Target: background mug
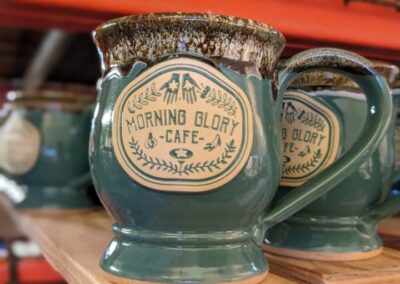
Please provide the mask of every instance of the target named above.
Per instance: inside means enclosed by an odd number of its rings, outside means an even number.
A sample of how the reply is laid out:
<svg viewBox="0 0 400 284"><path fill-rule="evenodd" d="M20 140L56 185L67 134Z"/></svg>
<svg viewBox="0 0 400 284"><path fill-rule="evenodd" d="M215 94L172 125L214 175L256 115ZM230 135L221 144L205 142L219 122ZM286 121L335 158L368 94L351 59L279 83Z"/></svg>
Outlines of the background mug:
<svg viewBox="0 0 400 284"><path fill-rule="evenodd" d="M5 105L8 115L0 129L0 146L1 156L0 166L6 177L17 183L26 194L22 201L16 205L20 209L51 212L59 212L64 209L68 210L90 208L96 204L96 198L91 192L90 187L92 183L89 168L87 151L89 139L90 126L93 110L93 97L80 93L64 90L43 90L33 94L27 95L20 91L12 91L7 94L7 101Z"/></svg>
<svg viewBox="0 0 400 284"><path fill-rule="evenodd" d="M268 267L261 246L265 231L288 217L317 198L346 177L349 169L360 165L364 157L378 142L389 125L391 109L391 100L387 85L375 72L366 60L352 53L334 49L315 49L299 54L291 59L287 68L278 74L276 67L285 41L279 32L263 24L243 19L207 14L177 14L131 16L110 21L97 28L93 35L101 58L103 78L92 126L90 150L90 161L95 187L103 203L116 222L113 228L115 236L103 256L100 264L106 277L114 281L128 281L124 278L158 282L175 282L186 281L218 283L247 281L254 284L265 277ZM348 74L366 89L368 106L376 111L367 114L371 129L363 131L359 142L343 158L300 189L289 194L286 199L271 208L270 204L278 188L282 162L282 152L280 130L280 112L283 94L287 86L301 72L321 68L333 69Z"/></svg>
<svg viewBox="0 0 400 284"><path fill-rule="evenodd" d="M390 127L376 149L370 153L359 167L352 168L350 175L333 189L299 212L267 232L264 247L268 252L299 258L332 261L354 260L367 258L380 254L382 247L381 240L377 233L376 226L379 220L400 211L400 197L384 202L392 184L395 171L395 130L398 96L393 95L393 113ZM291 86L284 98L281 121L284 147L284 158L281 185L276 196L278 200L320 172L345 153L357 140L362 130L368 128L367 115L367 105L364 94L352 80L340 75L327 72L312 72L298 78ZM374 61L374 67L392 85L399 70L396 66Z"/></svg>
<svg viewBox="0 0 400 284"><path fill-rule="evenodd" d="M393 187L391 191L391 196L396 196L400 195L400 182L399 184L400 178L400 106L399 102L400 94L400 71L399 73L396 77L391 85L392 87L392 92L393 96L396 100L395 104L396 108L396 112L395 133L395 172L394 183Z"/></svg>

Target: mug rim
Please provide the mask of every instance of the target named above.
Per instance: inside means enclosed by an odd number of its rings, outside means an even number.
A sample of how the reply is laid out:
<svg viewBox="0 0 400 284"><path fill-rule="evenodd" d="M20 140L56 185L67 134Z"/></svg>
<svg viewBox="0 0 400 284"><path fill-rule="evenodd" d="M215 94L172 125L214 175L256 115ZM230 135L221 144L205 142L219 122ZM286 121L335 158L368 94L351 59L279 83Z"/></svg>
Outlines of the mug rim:
<svg viewBox="0 0 400 284"><path fill-rule="evenodd" d="M234 51L228 44L237 43L242 35L242 47L246 45L246 41L251 39L265 49L259 48L249 44L245 48L252 48L253 58L249 58L248 50L242 51L242 57L236 60L257 63L258 67L271 71L276 68L277 63L286 41L282 33L267 24L257 21L233 16L229 16L210 13L156 13L132 15L110 20L100 25L91 33L100 55L103 75L113 67L123 65L129 62L144 59L156 61L162 58L153 51L158 48L158 52L163 55L184 54L203 55L207 57L219 57L231 59L235 59L233 55L228 53ZM201 45L196 46L197 51L185 50L181 52L179 45L183 35L178 32L184 32L187 37L197 37L192 42L199 40L198 32L207 39L199 43L207 45L224 36L225 44L221 49L225 53L214 56L208 47L203 50ZM156 34L163 37L166 30L170 41L164 44L159 38L150 39ZM143 47L150 46L153 44L151 52L143 51ZM131 49L124 53L121 49Z"/></svg>
<svg viewBox="0 0 400 284"><path fill-rule="evenodd" d="M95 28L94 33L98 33L105 29L113 28L115 24L116 26L124 22L128 22L141 23L144 21L148 21L152 22L156 18L162 21L171 22L180 20L189 21L203 21L203 23L206 19L209 23L226 24L235 27L243 28L247 28L250 30L256 30L262 33L269 33L278 34L283 37L283 34L273 27L267 24L254 20L240 17L232 16L210 13L197 13L175 12L170 12L166 13L155 13L139 14L124 16L109 20L103 23Z"/></svg>
<svg viewBox="0 0 400 284"><path fill-rule="evenodd" d="M88 106L94 103L96 98L94 94L90 94L89 92L81 92L68 90L50 89L41 89L35 91L31 93L27 93L23 90L11 90L6 93L6 100L5 105L12 107L38 108L51 109L73 110L77 110L77 111L85 109Z"/></svg>
<svg viewBox="0 0 400 284"><path fill-rule="evenodd" d="M322 71L308 72L301 75L292 82L289 88L308 87L345 87L351 89L359 89L358 85L345 75L324 70L320 70ZM393 89L400 86L400 67L392 63L379 60L370 60L372 66L380 76L382 76L387 82L389 86ZM279 62L279 69L283 69L285 66L286 60L284 59ZM327 73L330 76L326 76Z"/></svg>

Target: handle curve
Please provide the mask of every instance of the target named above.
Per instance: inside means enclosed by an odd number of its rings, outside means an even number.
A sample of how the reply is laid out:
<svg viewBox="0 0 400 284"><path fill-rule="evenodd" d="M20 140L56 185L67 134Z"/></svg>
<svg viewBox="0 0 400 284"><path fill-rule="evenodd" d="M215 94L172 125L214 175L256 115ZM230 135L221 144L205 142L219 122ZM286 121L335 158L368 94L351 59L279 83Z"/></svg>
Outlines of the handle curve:
<svg viewBox="0 0 400 284"><path fill-rule="evenodd" d="M279 86L275 109L277 121L280 121L280 113L284 94L286 89L295 78L306 72L324 70L343 74L355 81L362 89L367 99L367 107L368 113L366 122L361 134L353 146L339 158L315 177L305 183L282 198L262 219L266 230L267 229L283 221L303 208L327 192L344 179L364 162L365 157L369 155L378 145L390 124L392 109L392 100L389 87L384 79L377 74L368 60L354 53L335 48L317 48L302 52L294 56L287 61L284 68L279 74Z"/></svg>
<svg viewBox="0 0 400 284"><path fill-rule="evenodd" d="M367 223L372 223L369 221L373 221L376 222L387 217L389 217L396 214L400 212L400 196L395 196L384 201L374 207L365 213L367 214L362 217L362 221L367 221Z"/></svg>

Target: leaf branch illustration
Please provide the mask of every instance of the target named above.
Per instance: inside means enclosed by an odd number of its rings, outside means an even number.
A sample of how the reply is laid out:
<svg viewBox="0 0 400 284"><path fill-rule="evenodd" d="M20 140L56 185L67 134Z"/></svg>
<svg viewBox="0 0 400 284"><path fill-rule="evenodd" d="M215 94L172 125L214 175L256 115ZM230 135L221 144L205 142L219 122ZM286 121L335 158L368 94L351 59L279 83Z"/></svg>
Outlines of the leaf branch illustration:
<svg viewBox="0 0 400 284"><path fill-rule="evenodd" d="M237 147L234 144L234 140L231 140L226 146L222 154L216 159L202 162L186 164L185 166L181 167L176 163L166 161L162 159L156 157L152 157L146 154L140 147L137 141L132 137L131 138L130 146L133 155L135 155L138 161L143 161L142 166L174 174L183 175L181 174L189 175L195 172L205 172L207 171L212 172L216 169L220 169L221 164L227 164L229 159L233 158L233 153L235 152Z"/></svg>
<svg viewBox="0 0 400 284"><path fill-rule="evenodd" d="M322 158L322 154L320 149L316 150L318 151L314 151L313 155L309 161L295 165L285 166L285 164L283 165L283 169L282 174L288 175L293 174L300 173L304 173L311 169L309 168L312 167L316 167L317 165L316 163Z"/></svg>
<svg viewBox="0 0 400 284"><path fill-rule="evenodd" d="M179 171L179 167L177 164L170 162L165 161L164 159L160 159L156 157L154 158L150 156L147 155L140 147L137 141L132 137L131 138L131 142L129 142L131 150L132 150L132 154L136 156L138 161L142 160L143 162L142 166L144 167L147 166L151 169L155 169L169 172L173 174L178 173Z"/></svg>
<svg viewBox="0 0 400 284"><path fill-rule="evenodd" d="M188 175L192 173L205 172L207 171L212 172L216 169L220 169L220 165L229 163L227 161L233 157L232 154L236 151L236 147L234 143L234 142L233 138L229 143L226 143L226 146L222 154L215 160L201 162L195 163L186 164L182 171L184 174Z"/></svg>
<svg viewBox="0 0 400 284"><path fill-rule="evenodd" d="M153 82L150 87L146 88L145 91L140 93L141 94L136 94L131 97L133 98L129 100L127 104L128 111L133 114L138 110L144 109L142 108L147 105L151 102L153 102L157 100L158 99L156 98L161 96L161 92L157 91L155 87L155 83Z"/></svg>
<svg viewBox="0 0 400 284"><path fill-rule="evenodd" d="M323 131L325 127L325 123L323 119L318 115L314 113L310 112L304 112L302 115L301 119L300 121L306 125L310 126L314 128L319 131Z"/></svg>
<svg viewBox="0 0 400 284"><path fill-rule="evenodd" d="M215 89L210 90L212 91L207 92L207 96L205 97L206 103L224 110L227 114L233 116L236 114L237 110L236 101L235 103L234 99L227 95L227 93L220 90L216 91Z"/></svg>

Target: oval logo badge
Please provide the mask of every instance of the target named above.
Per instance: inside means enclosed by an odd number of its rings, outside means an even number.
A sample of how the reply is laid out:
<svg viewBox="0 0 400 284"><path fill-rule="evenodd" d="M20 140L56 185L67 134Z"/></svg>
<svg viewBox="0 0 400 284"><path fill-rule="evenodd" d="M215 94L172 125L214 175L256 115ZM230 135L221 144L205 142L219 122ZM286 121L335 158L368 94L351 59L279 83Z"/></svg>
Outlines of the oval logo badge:
<svg viewBox="0 0 400 284"><path fill-rule="evenodd" d="M39 157L41 140L39 130L21 114L15 111L7 120L2 127L0 132L1 140L0 150L2 162L0 168L2 167L9 173L13 175L23 175L30 171L35 165Z"/></svg>
<svg viewBox="0 0 400 284"><path fill-rule="evenodd" d="M149 188L165 191L196 192L211 190L221 186L233 179L243 168L249 157L253 140L253 120L251 106L244 91L212 66L194 59L179 58L166 61L149 68L126 86L119 96L114 107L113 122L113 144L115 154L120 165L131 178Z"/></svg>
<svg viewBox="0 0 400 284"><path fill-rule="evenodd" d="M283 105L281 115L281 122L284 154L282 176L280 184L286 186L299 186L317 174L332 163L336 158L339 149L340 133L338 120L333 112L327 107L313 98L301 92L290 91L285 94L283 101Z"/></svg>

